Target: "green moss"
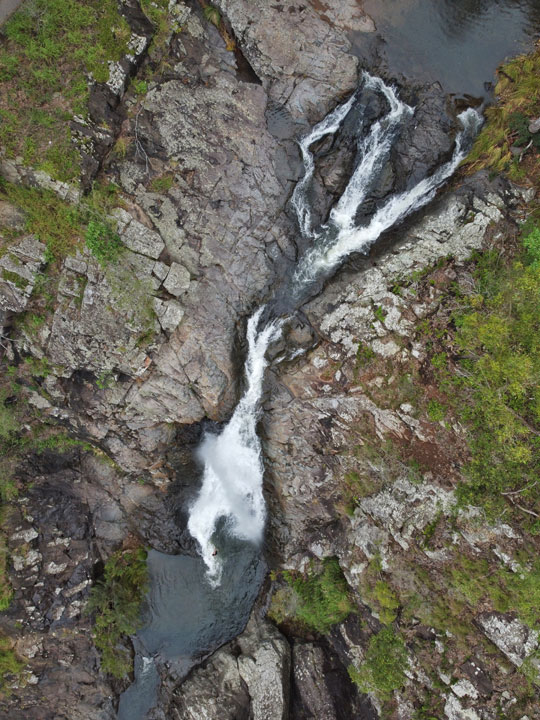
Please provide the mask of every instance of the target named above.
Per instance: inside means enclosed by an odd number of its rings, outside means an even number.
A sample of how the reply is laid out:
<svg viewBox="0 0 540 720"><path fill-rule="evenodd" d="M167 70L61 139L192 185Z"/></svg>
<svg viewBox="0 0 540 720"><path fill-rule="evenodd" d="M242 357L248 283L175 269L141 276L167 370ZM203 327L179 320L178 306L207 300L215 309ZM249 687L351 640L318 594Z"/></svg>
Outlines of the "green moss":
<svg viewBox="0 0 540 720"><path fill-rule="evenodd" d="M332 626L343 621L354 610L354 606L350 598L348 586L336 558L328 558L323 561L321 570L316 573L310 570L306 577L294 577L286 572L285 577L296 595L295 619L307 627L322 634L326 634Z"/></svg>
<svg viewBox="0 0 540 720"><path fill-rule="evenodd" d="M167 174L153 179L150 184L150 188L153 192L160 193L165 193L169 191L174 183L174 178L171 174Z"/></svg>
<svg viewBox="0 0 540 720"><path fill-rule="evenodd" d="M401 688L406 680L405 671L408 665L406 648L402 637L396 633L393 627L389 626L384 628L377 634L371 637L366 653L365 660L359 668L349 665L349 674L351 678L363 693L371 693L383 702L390 699L394 690Z"/></svg>
<svg viewBox="0 0 540 720"><path fill-rule="evenodd" d="M97 582L92 588L87 610L94 615L94 643L101 653L101 663L103 670L118 678L125 677L132 669L132 658L130 653L122 642L128 636L134 634L141 625L141 617L143 602L148 586L148 577L146 557L146 551L140 549L129 552L118 552L111 556L105 565L103 579Z"/></svg>
<svg viewBox="0 0 540 720"><path fill-rule="evenodd" d="M380 558L376 555L370 562L368 566L362 575L359 590L363 602L369 606L373 613L375 613L383 624L391 624L396 618L400 603L397 594L391 586L383 577Z"/></svg>
<svg viewBox="0 0 540 720"><path fill-rule="evenodd" d="M14 284L18 289L25 290L28 284L27 280L16 273L9 270L3 269L1 274L3 279L10 282Z"/></svg>

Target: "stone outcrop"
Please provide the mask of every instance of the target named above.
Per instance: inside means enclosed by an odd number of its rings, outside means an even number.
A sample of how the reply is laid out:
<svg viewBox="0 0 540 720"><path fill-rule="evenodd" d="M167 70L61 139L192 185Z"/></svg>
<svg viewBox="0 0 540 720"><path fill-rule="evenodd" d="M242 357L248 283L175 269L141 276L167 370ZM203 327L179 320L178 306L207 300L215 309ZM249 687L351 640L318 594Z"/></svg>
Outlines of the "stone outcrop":
<svg viewBox="0 0 540 720"><path fill-rule="evenodd" d="M253 614L244 632L231 644L216 652L203 667L195 669L173 696L171 708L181 720L195 720L201 718L208 720L221 720L225 718L232 720L289 720L290 649L286 640L269 622L260 619Z"/></svg>
<svg viewBox="0 0 540 720"><path fill-rule="evenodd" d="M87 149L86 177L93 178L98 166L121 187L121 201L111 214L124 249L119 262L104 267L84 249L63 261L50 315L38 329L20 328L12 333L9 360L35 357L48 368L29 391L31 403L48 423L58 422L102 449L116 464L87 448L29 455L20 473L20 499L7 524L14 600L2 624L29 665L1 706L10 718L113 719L115 698L122 689L103 676L84 609L91 584L110 553L135 541L170 554L194 550L185 532L185 507L199 479L190 451L199 440L208 420L223 421L238 397L245 319L286 277L304 247L286 206L300 171L295 138L357 87L359 67L345 32L371 32L374 26L353 0L338 3L217 0L225 26L236 37L236 57L226 50L222 37L194 6L170 2L173 22L162 57L149 63L148 91L142 98L125 91L127 77L143 62L152 31L139 15L135 1L125 3L133 32L132 57L112 68L108 88L96 88L92 97L93 123L109 117L114 131L101 136L79 124L81 142ZM257 607L245 631L192 671L181 685L170 673L153 714L156 719L298 720L378 717L380 699L363 697L346 670L363 662L371 636L380 630L384 612L363 585L370 573L387 574L406 595L426 590L415 570L419 560L440 578L452 553L479 555L512 573L521 571L515 555L524 542L520 532L503 523L485 528L475 512L458 514L451 529L438 530L438 520L455 512L454 488L468 450L461 425L430 421L415 408L413 373L427 375L432 396L427 343L418 333L419 323L444 311L444 291L454 282L464 294L473 290L466 259L498 233L522 197L511 188L480 178L465 181L383 241L368 259L353 258L289 323L275 358L302 352L270 371L262 432L268 469L269 551L277 567L303 573L313 560L337 556L358 610L323 638L295 627L278 630ZM409 720L437 682L447 720L493 720L497 706L506 712L514 699L502 691L508 672L534 660L538 634L510 615L479 610L475 625L513 664L488 656L480 642L464 654L454 640L421 606L406 626L408 667L404 689L394 695L394 718ZM417 110L415 125L405 129L369 200L371 208L407 182L432 171L451 152L455 119L439 87L403 91ZM0 309L11 316L32 307L32 290L44 260L44 246L25 235L1 258ZM353 137L349 130L318 150L314 192L321 222L346 182ZM80 198L79 192L17 162L3 159L0 168L8 180L47 187L72 203ZM24 220L14 207L1 205L2 225L22 229ZM397 450L406 446L417 462L407 466ZM371 98L370 121L382 110ZM431 266L430 283L417 280ZM432 548L422 540L431 534L438 540Z"/></svg>

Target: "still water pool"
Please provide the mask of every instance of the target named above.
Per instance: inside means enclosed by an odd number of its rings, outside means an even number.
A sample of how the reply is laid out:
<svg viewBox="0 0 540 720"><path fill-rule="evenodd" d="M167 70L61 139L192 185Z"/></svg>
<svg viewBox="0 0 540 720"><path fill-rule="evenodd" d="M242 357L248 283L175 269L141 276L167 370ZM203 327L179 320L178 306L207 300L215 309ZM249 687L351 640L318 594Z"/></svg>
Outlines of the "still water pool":
<svg viewBox="0 0 540 720"><path fill-rule="evenodd" d="M356 33L353 39L355 47L360 54L367 43L377 43L377 50L390 74L422 82L439 81L445 90L458 96L486 97L497 66L505 59L532 48L534 36L540 34L540 0L364 0L363 7L375 22L376 28L375 38L368 38L365 33Z"/></svg>

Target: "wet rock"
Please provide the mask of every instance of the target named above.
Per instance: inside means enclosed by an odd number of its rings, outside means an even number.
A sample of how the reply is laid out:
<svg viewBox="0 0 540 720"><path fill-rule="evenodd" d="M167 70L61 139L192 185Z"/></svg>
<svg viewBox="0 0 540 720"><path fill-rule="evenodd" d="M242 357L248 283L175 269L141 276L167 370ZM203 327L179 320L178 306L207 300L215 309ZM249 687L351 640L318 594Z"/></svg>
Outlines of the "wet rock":
<svg viewBox="0 0 540 720"><path fill-rule="evenodd" d="M440 85L435 84L428 88L420 90L419 97L413 99L411 103L414 107L414 115L400 134L392 152L395 176L397 178L396 189L405 189L405 182L409 188L431 173L450 156L453 144L453 130L455 131L456 123L454 118L450 113L447 98Z"/></svg>
<svg viewBox="0 0 540 720"><path fill-rule="evenodd" d="M220 650L214 654L208 663L192 672L190 676L175 692L172 699L172 706L177 717L182 720L250 720L250 701L247 689L239 674L236 658L225 650Z"/></svg>
<svg viewBox="0 0 540 720"><path fill-rule="evenodd" d="M292 716L297 720L340 720L347 717L360 717L366 720L376 720L377 714L366 698L362 698L352 683L344 666L333 651L313 644L296 642L293 647L293 687Z"/></svg>
<svg viewBox="0 0 540 720"><path fill-rule="evenodd" d="M493 686L488 674L479 662L475 659L471 659L462 665L461 669L469 678L476 689L481 695L488 696L492 694L493 690Z"/></svg>
<svg viewBox="0 0 540 720"><path fill-rule="evenodd" d="M240 675L247 687L251 700L251 708L254 720L287 720L289 713L290 651L288 643L272 624L252 617L245 631L237 640L242 653L238 659L238 667Z"/></svg>

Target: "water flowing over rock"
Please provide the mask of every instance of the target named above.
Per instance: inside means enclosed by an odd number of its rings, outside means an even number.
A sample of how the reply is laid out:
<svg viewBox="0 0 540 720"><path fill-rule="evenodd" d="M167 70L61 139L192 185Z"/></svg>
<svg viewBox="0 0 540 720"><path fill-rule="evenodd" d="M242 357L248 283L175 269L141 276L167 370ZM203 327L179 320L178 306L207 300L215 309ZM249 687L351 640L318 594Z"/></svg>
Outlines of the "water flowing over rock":
<svg viewBox="0 0 540 720"><path fill-rule="evenodd" d="M0 308L9 361L38 358L47 372L27 379L31 409L82 438L75 448L31 452L18 472L20 501L7 523L14 601L2 622L30 667L0 701L10 720L112 720L127 682L104 676L83 606L110 553L139 544L152 548L152 607L136 639L136 681L121 700L120 717L135 718L131 701L140 679L147 720L333 720L382 717L380 699L362 694L348 672L364 662L371 637L402 622L397 605L369 605L363 584L370 572L391 576L406 595L421 592L413 567L419 555L442 577L451 551L489 556L494 565L518 576L523 535L504 522L488 526L478 512L457 510L454 490L467 456L465 430L458 424L428 422L415 408L413 373L433 374L426 339L419 336L419 322L445 313L444 287L470 296L475 284L466 260L515 224L524 194L502 181L462 177L446 194L439 191L461 162L480 119L472 108L459 115L439 86L400 88L359 68L350 33L370 33L375 27L356 2L215 0L223 19L218 30L196 4L171 3L167 39L145 67L151 79L142 95L126 89L128 77L144 61L154 29L142 16L137 0L127 0L133 57L111 68L108 88L95 87L91 99L92 120L107 118L111 128L99 138L93 126L71 128L89 140L82 184L88 186L99 168L121 188L122 202L110 214L124 248L120 263L104 269L86 248L63 260L47 320L34 330L12 321L30 305L45 261L44 246L24 231L25 218L12 205L0 203L2 226L21 234L0 261ZM439 692L447 720L492 720L516 704L500 690L515 668L534 669L538 635L510 613L479 611L473 620L484 643L503 652L487 662L481 641L447 674L448 643L453 636L419 609L407 625L405 686L393 694L395 718L412 720L424 692ZM333 557L347 582L355 611L323 637L299 624L276 625L266 616L272 589L286 582L279 572L267 579L247 626L243 629L266 572L259 548L294 579ZM0 170L10 181L48 188L72 203L81 193L16 159L1 157ZM397 450L407 447L419 462L406 466ZM227 51L221 33L230 33L236 54ZM454 516L451 534L437 523Z"/></svg>

